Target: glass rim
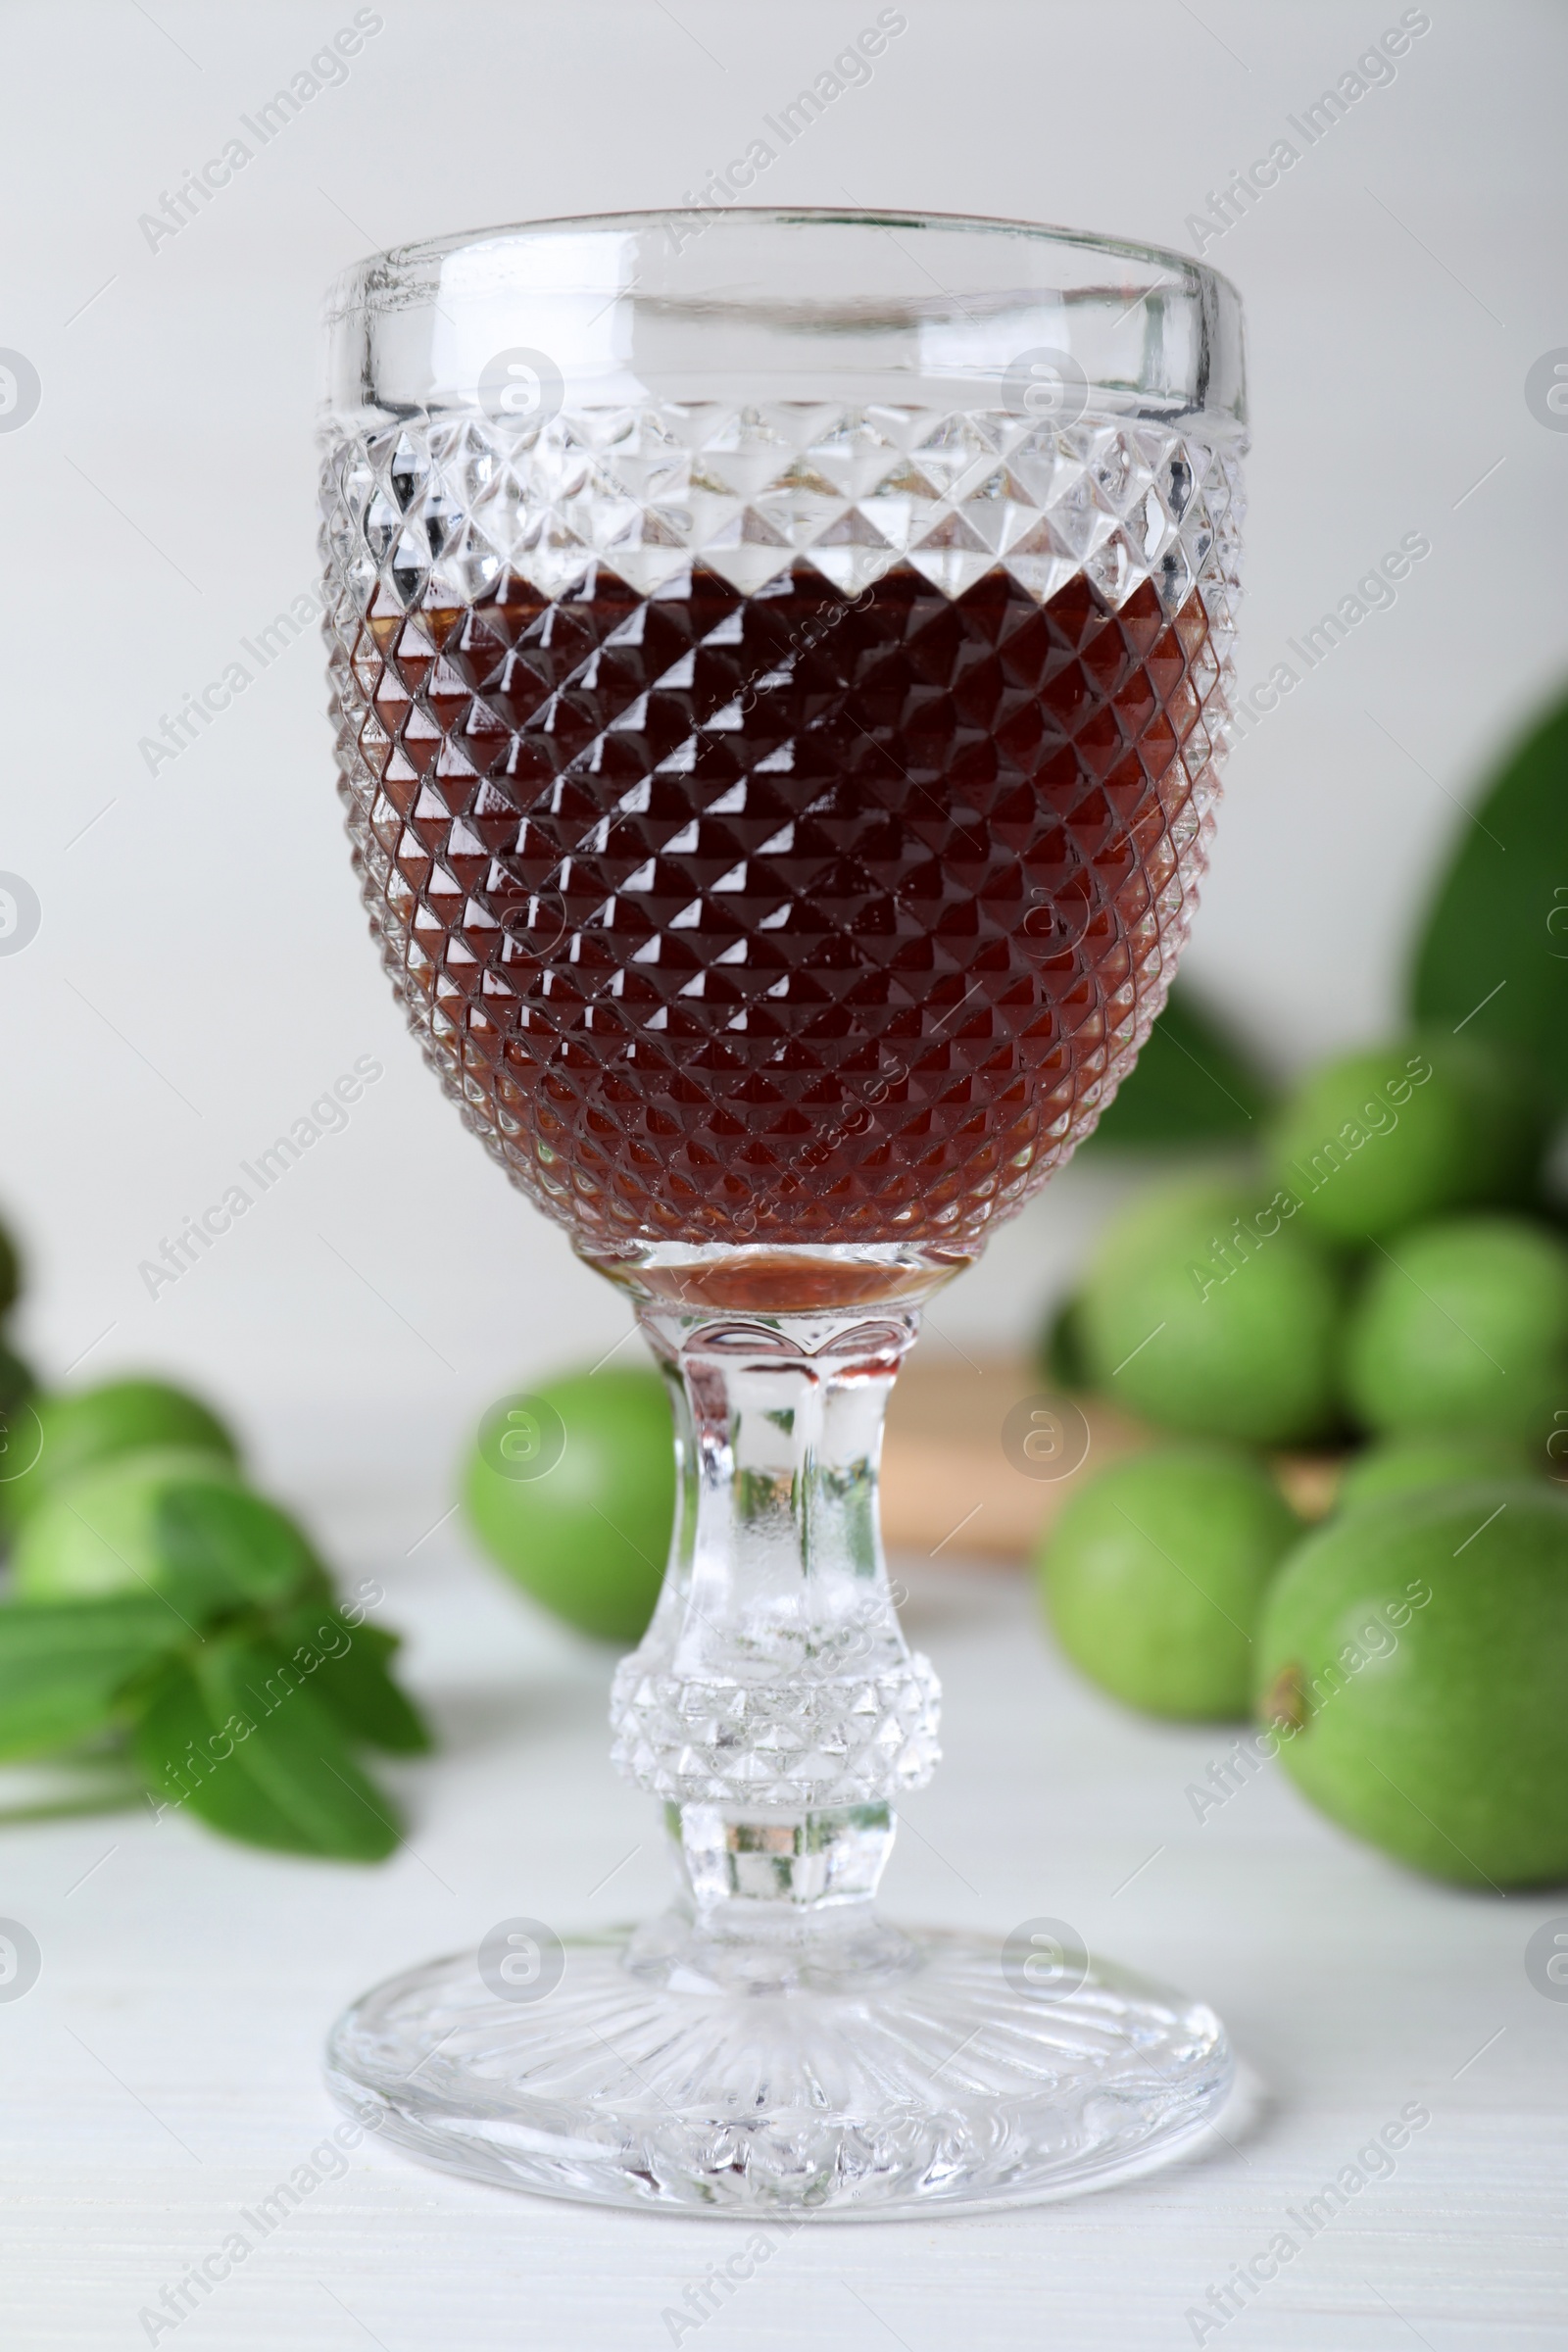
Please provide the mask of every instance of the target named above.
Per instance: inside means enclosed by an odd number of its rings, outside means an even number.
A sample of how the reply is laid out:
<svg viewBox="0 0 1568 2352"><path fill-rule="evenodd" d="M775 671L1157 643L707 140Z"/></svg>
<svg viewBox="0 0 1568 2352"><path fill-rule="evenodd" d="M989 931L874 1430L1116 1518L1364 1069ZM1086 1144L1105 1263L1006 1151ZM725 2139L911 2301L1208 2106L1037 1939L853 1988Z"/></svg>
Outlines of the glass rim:
<svg viewBox="0 0 1568 2352"><path fill-rule="evenodd" d="M1206 264L1171 249L1036 221L914 210L728 204L568 215L457 232L378 250L341 271L327 292L323 426L334 418L486 411L497 370L527 367L543 407L620 410L650 399L684 405L710 398L881 406L904 397L951 411L1026 402L1038 421L1037 386L1046 381L1064 420L1089 413L1164 423L1200 418L1218 435L1246 437L1245 314L1237 287Z"/></svg>
<svg viewBox="0 0 1568 2352"><path fill-rule="evenodd" d="M487 224L375 249L344 267L328 285L325 317L328 325L363 306L370 273L401 271L479 245L590 230L637 232L684 220L703 221L704 233L731 222L779 227L803 226L1006 233L1043 245L1102 254L1186 274L1191 280L1206 284L1240 313L1243 299L1234 281L1209 264L1171 247L1010 216L891 208L732 205L710 208L684 205L550 216Z"/></svg>

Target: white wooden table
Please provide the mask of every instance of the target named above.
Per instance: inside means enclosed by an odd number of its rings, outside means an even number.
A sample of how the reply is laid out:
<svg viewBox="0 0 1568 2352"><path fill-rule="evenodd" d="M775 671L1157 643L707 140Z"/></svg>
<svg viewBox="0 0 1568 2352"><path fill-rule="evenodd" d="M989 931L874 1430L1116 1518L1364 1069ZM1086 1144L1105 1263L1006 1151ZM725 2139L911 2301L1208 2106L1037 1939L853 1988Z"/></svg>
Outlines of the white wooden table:
<svg viewBox="0 0 1568 2352"><path fill-rule="evenodd" d="M1315 1819L1273 1770L1200 1823L1185 1791L1226 1748L1225 1735L1143 1724L1096 1698L1049 1653L1021 1578L952 1569L913 1576L908 1627L945 1678L949 1764L908 1810L888 1892L903 1915L1010 1927L1029 1915L1064 1916L1096 1947L1210 1998L1228 2020L1252 2079L1203 2152L1135 2185L1010 2215L803 2230L684 2344L726 2347L1162 2349L1224 2339L1227 2352L1380 2352L1568 2345L1568 2008L1531 1987L1523 1948L1568 1897L1474 1897L1410 1879ZM555 1630L468 1559L453 1524L418 1544L418 1502L388 1488L372 1506L322 1507L340 1563L385 1580L388 1615L412 1632L410 1667L445 1733L441 1760L403 1773L415 1818L412 1846L378 1872L296 1862L236 1848L182 1821L130 1813L0 1831L0 1914L25 1923L43 1952L38 1984L0 2009L0 2342L5 2352L143 2345L162 2291L245 2227L239 2216L311 2155L337 2119L318 2083L321 2036L340 2003L394 1968L467 1943L509 1914L600 1925L658 1905L665 1871L655 1814L606 1764L607 1656ZM466 2185L367 2144L157 2343L317 2352L638 2351L675 2340L663 2313L746 2233L742 2226L609 2213ZM1432 2120L1311 2241L1290 2218L1412 2101ZM1285 2230L1300 2251L1224 2324L1200 2330L1187 2314Z"/></svg>

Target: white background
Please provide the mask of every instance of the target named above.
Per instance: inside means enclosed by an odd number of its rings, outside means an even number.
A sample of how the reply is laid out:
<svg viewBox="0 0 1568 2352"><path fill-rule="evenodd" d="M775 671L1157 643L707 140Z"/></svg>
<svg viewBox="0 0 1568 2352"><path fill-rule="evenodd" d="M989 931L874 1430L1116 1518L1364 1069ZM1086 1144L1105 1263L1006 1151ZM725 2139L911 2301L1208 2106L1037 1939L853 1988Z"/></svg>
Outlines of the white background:
<svg viewBox="0 0 1568 2352"><path fill-rule="evenodd" d="M491 220L680 202L876 15L867 4L429 6L384 0L384 30L180 235L150 251L138 221L352 16L349 6L54 5L7 9L8 118L0 173L11 250L0 337L40 370L42 409L0 445L7 756L0 767L0 861L38 890L42 932L0 969L6 1081L0 1202L26 1239L33 1280L24 1332L49 1376L148 1362L203 1379L241 1415L275 1476L395 1425L440 1482L476 1406L511 1380L611 1346L624 1310L466 1136L402 1032L362 926L338 821L318 643L301 640L191 749L150 777L136 745L313 578L318 307L325 281L368 247ZM1522 397L1529 363L1568 337L1561 243L1567 25L1550 6L1434 4L1432 30L1206 256L1241 285L1249 313L1254 439L1241 677L1250 684L1404 532L1425 531L1434 553L1240 751L1190 966L1282 1062L1380 1030L1393 1012L1411 913L1492 755L1561 672L1560 519L1568 441L1536 423ZM908 31L767 173L766 200L941 209L1028 217L1191 247L1184 220L1399 17L1397 6L1134 6L907 0ZM1053 1188L941 1310L944 1327L970 1348L1020 1337L1076 1250L1102 1188L1086 1168ZM136 1267L365 1052L387 1068L353 1115L175 1287L150 1299Z"/></svg>

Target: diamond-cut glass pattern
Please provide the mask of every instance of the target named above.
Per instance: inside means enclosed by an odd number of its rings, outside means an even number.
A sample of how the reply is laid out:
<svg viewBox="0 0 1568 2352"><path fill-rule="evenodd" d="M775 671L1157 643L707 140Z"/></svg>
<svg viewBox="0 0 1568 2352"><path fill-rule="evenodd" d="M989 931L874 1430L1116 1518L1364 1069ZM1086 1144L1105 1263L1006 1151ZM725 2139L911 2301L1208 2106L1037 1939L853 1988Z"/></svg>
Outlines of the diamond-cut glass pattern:
<svg viewBox="0 0 1568 2352"><path fill-rule="evenodd" d="M713 404L563 415L530 431L428 417L332 441L323 475L324 539L340 772L366 903L411 1023L448 1090L511 1177L585 1243L967 1241L1037 1187L1096 1124L1163 1003L1207 852L1235 613L1239 479L1230 452L1159 426L1092 421L1055 433L1004 414L781 404L742 409Z"/></svg>
<svg viewBox="0 0 1568 2352"><path fill-rule="evenodd" d="M927 1659L913 1655L874 1676L812 1683L771 1682L750 1690L738 1678L707 1682L651 1672L635 1652L618 1668L612 1702L612 1763L641 1787L669 1801L812 1810L879 1801L928 1784L938 1758L939 1686Z"/></svg>

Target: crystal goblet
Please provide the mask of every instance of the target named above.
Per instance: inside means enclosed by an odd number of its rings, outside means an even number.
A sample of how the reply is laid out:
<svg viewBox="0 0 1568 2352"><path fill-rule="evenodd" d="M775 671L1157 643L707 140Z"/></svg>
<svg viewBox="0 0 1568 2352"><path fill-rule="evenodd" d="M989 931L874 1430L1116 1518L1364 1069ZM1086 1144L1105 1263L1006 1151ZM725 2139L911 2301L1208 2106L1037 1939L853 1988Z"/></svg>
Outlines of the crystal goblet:
<svg viewBox="0 0 1568 2352"><path fill-rule="evenodd" d="M901 1797L938 1761L936 1677L904 1642L886 1581L875 1500L881 1415L922 1307L1093 1129L1163 1003L1206 857L1236 599L1243 409L1240 305L1226 282L1183 257L1027 224L962 219L735 211L561 220L463 235L371 258L335 289L322 469L327 619L341 786L370 925L416 1037L463 1116L513 1179L630 1298L674 1398L680 1502L657 1616L613 1684L613 1758L664 1809L679 1889L669 1913L626 1936L571 1940L515 1921L497 1951L434 1962L366 1995L335 2029L329 2066L338 2094L411 2149L463 2173L560 2195L672 2211L869 2217L1058 2195L1161 2161L1213 2118L1232 2063L1211 2011L1117 1973L1042 1921L1006 1940L894 1926L874 1904Z"/></svg>

